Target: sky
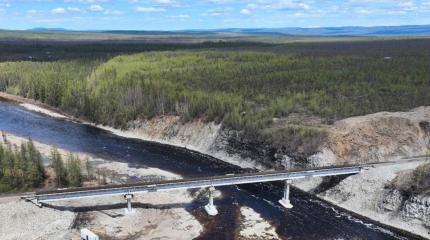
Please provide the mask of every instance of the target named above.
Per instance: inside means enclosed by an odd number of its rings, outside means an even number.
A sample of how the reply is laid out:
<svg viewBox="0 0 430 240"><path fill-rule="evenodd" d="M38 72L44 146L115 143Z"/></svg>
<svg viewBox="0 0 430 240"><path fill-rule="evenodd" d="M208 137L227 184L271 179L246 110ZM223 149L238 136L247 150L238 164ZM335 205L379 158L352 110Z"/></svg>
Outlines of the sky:
<svg viewBox="0 0 430 240"><path fill-rule="evenodd" d="M14 29L21 30L39 27L54 28L64 28L74 30L177 30L200 29L241 28L318 27L355 26L382 26L430 24L430 0L316 0L0 0L0 29Z"/></svg>

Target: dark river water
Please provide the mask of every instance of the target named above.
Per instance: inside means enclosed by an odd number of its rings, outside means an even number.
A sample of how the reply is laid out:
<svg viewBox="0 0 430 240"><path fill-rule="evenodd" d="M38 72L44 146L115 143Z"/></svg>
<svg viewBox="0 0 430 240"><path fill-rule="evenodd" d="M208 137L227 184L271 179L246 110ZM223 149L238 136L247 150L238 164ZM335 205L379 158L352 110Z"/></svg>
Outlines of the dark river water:
<svg viewBox="0 0 430 240"><path fill-rule="evenodd" d="M282 197L281 184L256 184L221 188L224 198L214 200L220 214L211 220L203 214L201 208L205 203L205 199L198 199L186 208L204 222L208 229L199 239L231 239L239 224L237 220L238 210L241 206L247 206L253 209L275 226L278 234L285 239L411 239L402 234L371 223L359 217L344 212L303 192L293 189L291 193L291 200L294 208L290 210L283 209L277 202ZM0 101L0 130L24 137L30 137L34 140L69 150L83 152L102 158L129 163L135 166L145 166L158 168L176 173L186 177L217 175L241 172L239 168L210 157L178 148L131 139L123 138L97 128L65 120L55 119L41 114L28 111L16 105Z"/></svg>

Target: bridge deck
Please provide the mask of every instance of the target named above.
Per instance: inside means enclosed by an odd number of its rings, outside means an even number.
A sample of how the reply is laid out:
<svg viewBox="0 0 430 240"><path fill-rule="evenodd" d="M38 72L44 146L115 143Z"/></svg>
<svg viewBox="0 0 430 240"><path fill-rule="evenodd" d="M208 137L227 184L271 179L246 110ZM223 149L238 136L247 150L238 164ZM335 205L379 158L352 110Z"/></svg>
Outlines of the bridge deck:
<svg viewBox="0 0 430 240"><path fill-rule="evenodd" d="M361 166L341 166L343 167L317 168L304 170L263 172L220 176L200 178L153 182L154 183L146 183L119 185L108 185L96 187L67 189L50 191L40 191L31 197L39 202L46 202L80 198L104 196L115 195L122 195L140 193L150 192L169 191L181 189L192 189L233 185L277 181L302 178L354 174L361 172Z"/></svg>

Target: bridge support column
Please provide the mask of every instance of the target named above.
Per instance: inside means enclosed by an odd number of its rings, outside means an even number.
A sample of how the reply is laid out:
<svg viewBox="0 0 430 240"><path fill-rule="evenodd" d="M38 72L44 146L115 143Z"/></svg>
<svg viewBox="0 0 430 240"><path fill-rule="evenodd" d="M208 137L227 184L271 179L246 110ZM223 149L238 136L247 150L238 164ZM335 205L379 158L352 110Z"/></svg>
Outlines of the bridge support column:
<svg viewBox="0 0 430 240"><path fill-rule="evenodd" d="M209 202L204 208L208 215L212 216L216 216L218 213L216 207L213 202L213 196L215 189L214 187L210 187L209 190Z"/></svg>
<svg viewBox="0 0 430 240"><path fill-rule="evenodd" d="M285 181L284 190L284 195L283 197L279 202L282 206L288 209L290 209L294 206L290 203L289 196L290 188L291 180L287 180Z"/></svg>
<svg viewBox="0 0 430 240"><path fill-rule="evenodd" d="M134 213L134 210L132 208L131 201L133 197L133 194L128 194L124 195L125 200L126 198L127 204L127 209L124 211L128 214Z"/></svg>

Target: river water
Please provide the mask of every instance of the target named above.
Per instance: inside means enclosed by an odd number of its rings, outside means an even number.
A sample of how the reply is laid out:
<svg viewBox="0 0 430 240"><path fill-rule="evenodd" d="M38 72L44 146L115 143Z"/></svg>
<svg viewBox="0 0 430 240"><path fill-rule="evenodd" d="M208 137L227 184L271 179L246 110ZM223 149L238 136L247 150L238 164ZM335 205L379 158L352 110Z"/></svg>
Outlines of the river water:
<svg viewBox="0 0 430 240"><path fill-rule="evenodd" d="M129 163L134 166L149 167L155 167L188 177L219 175L242 172L239 168L207 156L179 148L120 137L103 130L90 126L66 120L58 119L32 112L14 104L0 101L0 130L22 137L30 137L34 140L69 150L87 153L96 157ZM282 197L281 184L255 184L236 187L226 187L221 189L225 198L214 200L220 213L209 229L199 238L204 239L230 239L238 224L237 217L238 209L242 206L248 206L261 215L273 225L280 236L285 239L411 239L402 234L371 223L357 216L353 216L298 190L292 190L290 199L295 208L288 210L283 208L276 202ZM189 205L186 209L194 214L202 215L201 206L206 203L200 199Z"/></svg>

